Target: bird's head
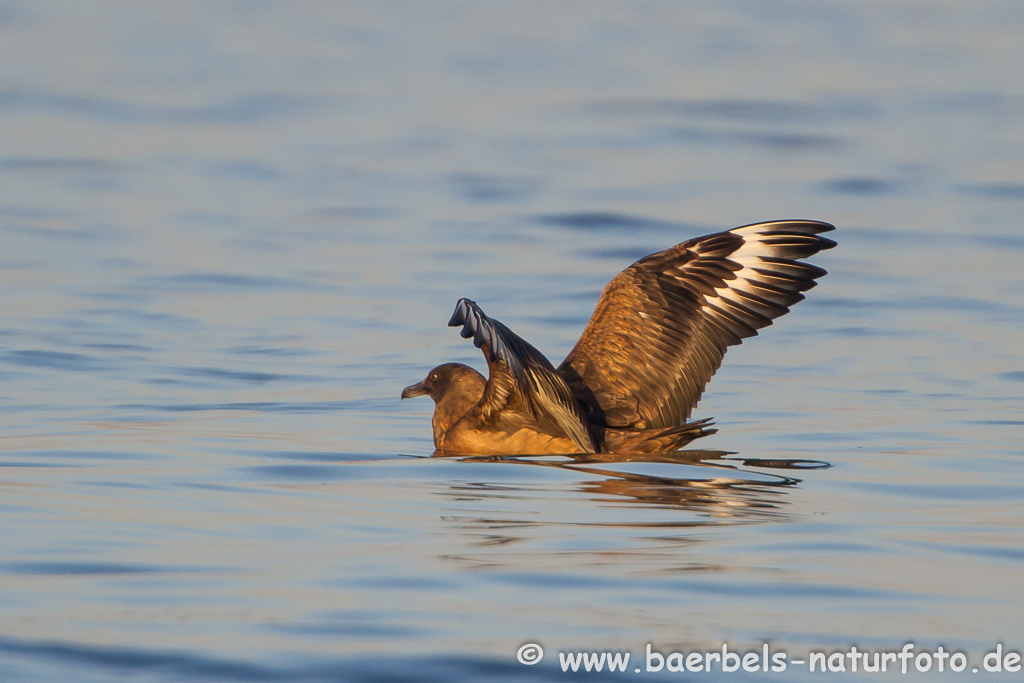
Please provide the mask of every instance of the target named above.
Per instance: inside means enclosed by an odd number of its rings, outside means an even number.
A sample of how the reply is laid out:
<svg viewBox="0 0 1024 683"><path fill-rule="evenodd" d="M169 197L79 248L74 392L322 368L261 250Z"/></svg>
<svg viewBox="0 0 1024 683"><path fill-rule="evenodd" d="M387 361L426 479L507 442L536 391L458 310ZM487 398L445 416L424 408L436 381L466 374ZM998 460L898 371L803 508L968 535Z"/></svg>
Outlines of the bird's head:
<svg viewBox="0 0 1024 683"><path fill-rule="evenodd" d="M453 393L475 395L475 401L482 395L486 381L480 373L466 365L458 363L446 363L432 369L421 382L406 387L401 394L402 399L411 398L428 394L437 404L447 393Z"/></svg>

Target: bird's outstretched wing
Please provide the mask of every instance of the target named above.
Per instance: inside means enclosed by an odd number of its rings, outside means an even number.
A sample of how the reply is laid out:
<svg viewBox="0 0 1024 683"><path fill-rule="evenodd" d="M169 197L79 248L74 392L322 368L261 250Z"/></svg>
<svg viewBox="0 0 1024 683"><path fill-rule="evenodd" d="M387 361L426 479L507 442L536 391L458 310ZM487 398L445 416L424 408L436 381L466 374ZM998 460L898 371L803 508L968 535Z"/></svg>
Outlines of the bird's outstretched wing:
<svg viewBox="0 0 1024 683"><path fill-rule="evenodd" d="M527 412L541 425L559 435L567 436L586 453L593 453L597 450L587 427L586 416L582 406L564 381L544 355L497 320L487 317L474 301L462 297L458 302L452 317L448 324L453 327L462 326L461 337L472 337L475 345L482 350L489 366L489 375L480 409L485 420L495 417L505 409L521 410Z"/></svg>
<svg viewBox="0 0 1024 683"><path fill-rule="evenodd" d="M698 401L705 386L719 366L728 346L737 344L788 311L826 270L798 261L836 244L818 234L835 229L831 224L816 221L788 220L750 225L694 239L643 258L616 276L605 288L584 333L558 370L574 393L592 413L591 421L604 421L607 426L644 429L665 428L683 424Z"/></svg>

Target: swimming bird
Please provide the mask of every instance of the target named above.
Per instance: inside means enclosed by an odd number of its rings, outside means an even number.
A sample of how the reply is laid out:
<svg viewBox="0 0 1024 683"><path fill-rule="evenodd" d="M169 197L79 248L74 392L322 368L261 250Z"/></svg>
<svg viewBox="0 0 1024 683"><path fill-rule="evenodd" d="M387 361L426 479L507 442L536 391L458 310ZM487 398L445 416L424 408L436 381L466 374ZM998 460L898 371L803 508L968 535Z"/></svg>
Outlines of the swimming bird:
<svg viewBox="0 0 1024 683"><path fill-rule="evenodd" d="M484 455L608 453L651 453L676 451L694 439L716 432L708 418L687 421L727 350L788 311L827 271L800 260L837 244L819 234L835 230L832 224L805 220L786 220L748 225L690 240L640 259L613 278L603 290L593 314L576 345L557 369L543 354L467 298L459 299L449 324L481 349L488 365L488 377L461 363L446 363L431 370L425 379L404 389L401 398L429 395L436 402L432 422L434 445L440 454Z"/></svg>

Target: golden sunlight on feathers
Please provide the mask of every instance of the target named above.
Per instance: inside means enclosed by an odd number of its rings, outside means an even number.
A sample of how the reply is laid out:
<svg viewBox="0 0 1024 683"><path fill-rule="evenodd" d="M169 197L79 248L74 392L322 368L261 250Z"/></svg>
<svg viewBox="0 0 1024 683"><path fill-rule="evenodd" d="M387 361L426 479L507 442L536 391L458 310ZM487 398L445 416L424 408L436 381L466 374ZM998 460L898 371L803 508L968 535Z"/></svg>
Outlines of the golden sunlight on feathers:
<svg viewBox="0 0 1024 683"><path fill-rule="evenodd" d="M835 227L818 221L791 220L756 224L693 239L639 260L616 276L605 288L579 341L557 369L535 348L467 299L460 299L448 325L462 327L461 336L472 338L488 362L488 379L464 365L451 363L436 367L422 382L404 389L402 398L428 394L435 400L434 439L437 450L450 455L661 452L677 450L694 439L714 432L707 419L687 423L706 385L720 365L727 347L739 343L787 312L827 271L799 261L836 244L819 235Z"/></svg>

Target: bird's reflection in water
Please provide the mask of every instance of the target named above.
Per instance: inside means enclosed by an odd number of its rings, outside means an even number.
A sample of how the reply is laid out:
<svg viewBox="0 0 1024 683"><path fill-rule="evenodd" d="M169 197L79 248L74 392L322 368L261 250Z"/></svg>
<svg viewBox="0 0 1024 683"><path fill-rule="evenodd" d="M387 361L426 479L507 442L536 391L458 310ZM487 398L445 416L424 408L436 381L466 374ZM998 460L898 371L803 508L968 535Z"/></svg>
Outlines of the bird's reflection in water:
<svg viewBox="0 0 1024 683"><path fill-rule="evenodd" d="M681 574L757 571L721 549L720 542L741 544L757 535L708 534L712 528L794 521L797 515L788 510L788 493L802 482L794 475L798 470L829 467L826 462L794 459L755 460L722 451L694 450L655 454L531 456L439 456L468 462L549 468L550 476L509 477L507 471L482 480L477 468L469 481L447 483L441 493L451 501L444 520L459 540L439 557L469 570L511 572L507 581L528 580L530 576L572 575L575 586L582 574L677 576Z"/></svg>
<svg viewBox="0 0 1024 683"><path fill-rule="evenodd" d="M435 453L433 457L449 457L468 462L504 463L561 469L586 475L573 487L596 502L632 504L648 509L684 511L690 513L676 519L659 514L658 519L596 520L587 524L608 526L691 527L712 524L770 521L785 517L786 494L802 481L791 473L801 470L828 468L830 464L823 461L803 459L768 459L744 458L735 453L715 450L687 450L664 453L646 454L591 454L548 456L451 456ZM468 493L466 484L452 487L462 497ZM471 490L486 497L485 488L476 484ZM508 487L500 487L507 495Z"/></svg>

